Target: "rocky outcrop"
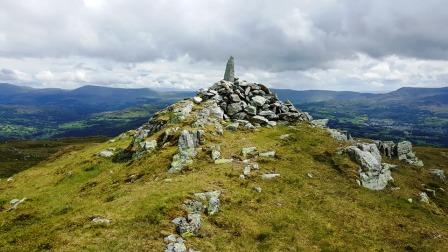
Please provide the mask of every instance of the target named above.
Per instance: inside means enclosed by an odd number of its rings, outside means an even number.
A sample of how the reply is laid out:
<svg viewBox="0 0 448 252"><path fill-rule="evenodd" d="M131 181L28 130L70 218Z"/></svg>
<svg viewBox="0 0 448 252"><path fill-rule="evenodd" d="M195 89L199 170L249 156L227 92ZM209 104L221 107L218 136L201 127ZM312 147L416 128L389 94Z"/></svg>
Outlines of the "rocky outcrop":
<svg viewBox="0 0 448 252"><path fill-rule="evenodd" d="M196 156L197 152L196 148L203 143L204 131L202 130L183 130L178 140L178 153L174 155L171 164L171 166L168 171L169 173L173 173L181 171L185 167L192 163L192 158Z"/></svg>
<svg viewBox="0 0 448 252"><path fill-rule="evenodd" d="M381 153L386 156L390 158L396 158L400 160L404 161L411 165L419 167L421 167L424 165L422 161L416 157L415 153L412 150L412 143L408 141L403 141L396 144L392 141L376 141L376 144Z"/></svg>
<svg viewBox="0 0 448 252"><path fill-rule="evenodd" d="M376 145L374 144L359 143L358 145L345 148L350 157L360 166L359 173L360 183L362 186L372 190L382 190L387 186L388 182L393 180L391 175L390 166L381 164L381 156L379 151Z"/></svg>

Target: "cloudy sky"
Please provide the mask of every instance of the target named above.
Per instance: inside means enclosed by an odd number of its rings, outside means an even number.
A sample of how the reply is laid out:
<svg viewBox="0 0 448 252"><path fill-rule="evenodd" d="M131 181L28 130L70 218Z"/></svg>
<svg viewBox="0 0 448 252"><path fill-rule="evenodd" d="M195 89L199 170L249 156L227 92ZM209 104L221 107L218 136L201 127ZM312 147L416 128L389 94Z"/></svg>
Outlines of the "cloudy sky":
<svg viewBox="0 0 448 252"><path fill-rule="evenodd" d="M227 58L231 55L235 57L237 75L249 81L261 82L277 88L348 90L382 92L393 90L403 86L424 87L448 86L448 5L446 0L319 0L278 0L274 1L252 0L67 0L0 0L0 82L4 82L37 87L73 88L89 84L120 87L145 87L165 89L194 89L205 87L222 78Z"/></svg>

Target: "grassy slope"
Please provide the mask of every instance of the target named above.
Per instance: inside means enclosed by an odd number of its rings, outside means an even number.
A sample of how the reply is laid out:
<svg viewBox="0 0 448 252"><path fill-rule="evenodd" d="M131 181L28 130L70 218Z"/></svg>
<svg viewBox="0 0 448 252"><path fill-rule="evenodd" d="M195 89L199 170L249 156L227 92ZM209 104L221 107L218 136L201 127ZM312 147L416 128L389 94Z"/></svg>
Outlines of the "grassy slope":
<svg viewBox="0 0 448 252"><path fill-rule="evenodd" d="M39 140L17 141L7 141L0 144L0 178L6 178L12 175L35 165L53 155L62 155L67 152L73 151L75 149L80 149L92 143L104 142L106 138L96 137L91 137L89 138L69 138L53 140Z"/></svg>
<svg viewBox="0 0 448 252"><path fill-rule="evenodd" d="M202 251L336 251L367 251L412 249L419 251L443 251L448 245L448 206L445 195L440 195L429 205L419 203L409 204L406 199L410 197L416 198L421 185L431 179L426 173L403 165L398 171L393 173L395 184L402 190L377 192L358 187L355 181L357 168L347 157L334 154L341 144L328 137L322 130L302 125L295 128L281 126L252 133L240 132L225 132L224 136L217 136L207 139L209 143L221 143L224 157L238 156L242 147L257 146L260 151L275 149L279 156L275 159L259 159L261 172L275 171L281 174L280 180L264 181L257 176L243 181L239 179L242 169L242 164L214 165L205 154L200 154L189 170L182 174L169 175L166 171L176 147L168 147L132 163L113 163L94 154L107 147L126 147L130 139L121 140L114 143L94 144L81 150L76 150L38 165L15 176L14 182L0 181L0 203L6 208L10 199L26 197L30 199L12 212L0 211L0 247L2 251L30 251L42 249L52 249L62 251L161 251L164 247L163 236L174 231L174 226L169 221L183 213L180 204L194 192L222 189L221 212L211 217L203 217L202 237L188 238L186 244ZM419 148L418 152L427 164L427 168L438 166L448 171L447 156L433 154L432 149ZM110 226L93 226L89 218L96 215L100 215L113 220ZM281 142L277 137L286 133L292 134L294 141ZM127 182L131 174L137 174L139 179L132 183ZM260 186L263 190L260 194L253 191L254 186ZM305 175L309 172L315 176L311 179ZM446 153L447 149L437 149Z"/></svg>

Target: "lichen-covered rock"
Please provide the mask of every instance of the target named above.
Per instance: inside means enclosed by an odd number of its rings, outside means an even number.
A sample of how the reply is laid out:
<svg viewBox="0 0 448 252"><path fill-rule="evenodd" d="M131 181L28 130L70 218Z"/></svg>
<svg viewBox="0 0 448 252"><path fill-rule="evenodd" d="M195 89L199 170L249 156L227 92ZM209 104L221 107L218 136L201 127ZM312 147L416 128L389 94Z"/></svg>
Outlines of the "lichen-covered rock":
<svg viewBox="0 0 448 252"><path fill-rule="evenodd" d="M423 162L419 159L418 158L412 150L412 143L408 141L403 141L396 144L392 141L376 141L376 146L377 144L378 148L382 154L390 158L398 158L398 159L406 162L411 165L418 167L420 167L424 166Z"/></svg>
<svg viewBox="0 0 448 252"><path fill-rule="evenodd" d="M431 169L430 168L429 173L432 175L436 178L442 181L445 181L446 179L446 178L444 170L438 169Z"/></svg>
<svg viewBox="0 0 448 252"><path fill-rule="evenodd" d="M274 173L267 173L262 175L261 174L261 178L265 180L270 180L276 178L280 176L280 174Z"/></svg>
<svg viewBox="0 0 448 252"><path fill-rule="evenodd" d="M339 141L348 141L349 139L346 133L345 133L341 131L336 129L326 128L327 132L329 132L331 137Z"/></svg>
<svg viewBox="0 0 448 252"><path fill-rule="evenodd" d="M346 150L350 156L356 163L360 165L359 175L360 177L360 182L362 186L372 190L380 190L384 189L387 185L389 181L393 180L390 170L387 166L382 166L381 160L381 156L375 144L359 144L356 146L349 146Z"/></svg>
<svg viewBox="0 0 448 252"><path fill-rule="evenodd" d="M206 202L206 212L208 215L212 215L216 214L219 210L220 202L219 197L222 193L219 191L209 191L211 192L197 193L194 194L195 198L204 202Z"/></svg>
<svg viewBox="0 0 448 252"><path fill-rule="evenodd" d="M178 217L172 220L172 223L175 224L177 233L182 236L185 237L197 235L199 230L201 226L201 215L196 213L194 214L188 214L187 217Z"/></svg>

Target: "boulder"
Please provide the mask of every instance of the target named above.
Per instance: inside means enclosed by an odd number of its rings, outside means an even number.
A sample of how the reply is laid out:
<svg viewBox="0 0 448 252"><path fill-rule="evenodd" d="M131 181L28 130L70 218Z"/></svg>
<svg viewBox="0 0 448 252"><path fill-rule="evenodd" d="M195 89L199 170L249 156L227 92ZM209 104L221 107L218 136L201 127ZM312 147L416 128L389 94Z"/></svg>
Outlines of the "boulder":
<svg viewBox="0 0 448 252"><path fill-rule="evenodd" d="M275 151L267 151L269 152L265 152L259 153L260 158L261 157L275 157L276 153Z"/></svg>
<svg viewBox="0 0 448 252"><path fill-rule="evenodd" d="M260 107L264 105L267 100L267 99L262 96L257 95L257 96L252 97L252 99L251 99L253 104L256 106Z"/></svg>
<svg viewBox="0 0 448 252"><path fill-rule="evenodd" d="M232 103L228 105L227 106L227 113L230 117L231 116L241 111L242 111L243 107L243 104L240 102L236 102L238 103Z"/></svg>
<svg viewBox="0 0 448 252"><path fill-rule="evenodd" d="M211 152L211 157L213 161L217 160L221 158L220 146L218 145L216 145L212 147Z"/></svg>
<svg viewBox="0 0 448 252"><path fill-rule="evenodd" d="M241 152L244 158L245 158L249 155L253 155L256 154L257 148L255 147L244 147Z"/></svg>
<svg viewBox="0 0 448 252"><path fill-rule="evenodd" d="M23 199L18 200L20 199L13 199L10 201L11 207L7 209L7 212L14 210L21 204L27 200L27 198L21 198Z"/></svg>
<svg viewBox="0 0 448 252"><path fill-rule="evenodd" d="M419 197L421 202L428 204L430 203L430 201L428 195L424 192L420 192Z"/></svg>
<svg viewBox="0 0 448 252"><path fill-rule="evenodd" d="M218 165L220 164L224 164L231 163L233 162L233 159L218 159L213 162Z"/></svg>
<svg viewBox="0 0 448 252"><path fill-rule="evenodd" d="M111 221L108 219L103 217L97 216L96 218L95 216L92 220L93 223L99 225L110 225Z"/></svg>
<svg viewBox="0 0 448 252"><path fill-rule="evenodd" d="M444 170L438 169L430 169L429 172L432 176L442 181L445 181L446 180L446 176L445 175Z"/></svg>
<svg viewBox="0 0 448 252"><path fill-rule="evenodd" d="M261 178L265 180L270 180L276 178L280 176L280 174L274 173L269 173L261 175Z"/></svg>
<svg viewBox="0 0 448 252"><path fill-rule="evenodd" d="M110 148L103 150L97 154L101 157L109 158L115 155L114 154L115 149L113 148Z"/></svg>
<svg viewBox="0 0 448 252"><path fill-rule="evenodd" d="M327 126L329 119L315 119L317 120L312 120L311 123L313 125L324 128L325 127Z"/></svg>
<svg viewBox="0 0 448 252"><path fill-rule="evenodd" d="M253 123L257 123L261 125L265 125L268 124L269 120L266 118L262 116L256 115L258 116L254 116L251 118L251 122Z"/></svg>
<svg viewBox="0 0 448 252"><path fill-rule="evenodd" d="M172 220L172 223L175 224L177 233L182 236L185 237L197 235L199 230L201 226L201 215L199 214L188 214L187 217L178 217Z"/></svg>
<svg viewBox="0 0 448 252"><path fill-rule="evenodd" d="M251 115L255 115L257 114L257 110L255 106L249 105L245 108L245 110L247 113L247 114Z"/></svg>
<svg viewBox="0 0 448 252"><path fill-rule="evenodd" d="M351 146L346 149L349 155L356 163L360 165L359 175L360 177L360 183L362 186L372 190L383 190L387 185L389 181L393 180L390 170L387 166L382 166L381 161L381 156L375 144L360 144L357 146Z"/></svg>
<svg viewBox="0 0 448 252"><path fill-rule="evenodd" d="M202 98L198 96L196 96L192 98L193 102L197 104L200 104L202 102Z"/></svg>

